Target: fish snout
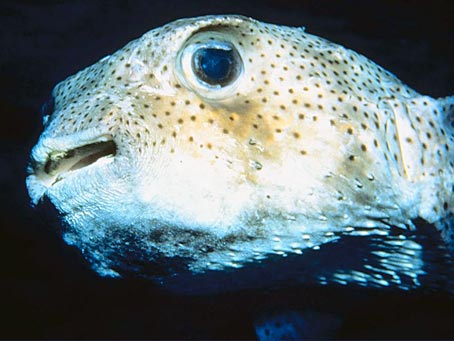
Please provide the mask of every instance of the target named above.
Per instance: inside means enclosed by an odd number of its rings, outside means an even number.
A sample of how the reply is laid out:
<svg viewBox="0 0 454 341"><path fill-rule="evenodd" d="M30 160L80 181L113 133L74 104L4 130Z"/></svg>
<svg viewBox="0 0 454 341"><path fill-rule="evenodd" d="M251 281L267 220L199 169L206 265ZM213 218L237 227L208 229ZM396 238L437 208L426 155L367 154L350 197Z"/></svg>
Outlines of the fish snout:
<svg viewBox="0 0 454 341"><path fill-rule="evenodd" d="M37 202L46 190L62 180L83 170L94 167L98 167L111 162L117 154L117 145L111 135L107 134L99 134L95 135L93 131L85 131L66 136L53 138L43 136L32 150L31 157L28 167L28 173L27 184L33 203ZM33 188L39 188L40 195L33 195Z"/></svg>

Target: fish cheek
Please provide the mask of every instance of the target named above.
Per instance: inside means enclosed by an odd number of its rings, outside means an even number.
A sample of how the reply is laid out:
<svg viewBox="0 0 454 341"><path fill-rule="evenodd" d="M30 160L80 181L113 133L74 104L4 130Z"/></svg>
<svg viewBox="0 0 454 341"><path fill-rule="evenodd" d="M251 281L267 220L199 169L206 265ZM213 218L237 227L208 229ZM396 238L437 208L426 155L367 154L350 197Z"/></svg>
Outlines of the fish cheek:
<svg viewBox="0 0 454 341"><path fill-rule="evenodd" d="M277 138L276 134L282 134L281 124L285 126L287 122L278 122L272 117L276 117L275 112L271 109L257 103L251 101L246 107L243 105L232 105L224 112L220 112L220 123L226 131L234 137L244 152L243 157L246 164L245 168L249 168L252 163L251 174L254 173L267 163L272 162L277 162L282 159L282 155L285 151L285 147Z"/></svg>
<svg viewBox="0 0 454 341"><path fill-rule="evenodd" d="M262 107L256 104L251 103L247 104L237 103L233 103L225 106L223 110L219 110L217 114L217 118L220 126L225 129L235 137L239 141L247 141L252 138L263 144L269 142L272 138L271 129L263 118L264 116Z"/></svg>

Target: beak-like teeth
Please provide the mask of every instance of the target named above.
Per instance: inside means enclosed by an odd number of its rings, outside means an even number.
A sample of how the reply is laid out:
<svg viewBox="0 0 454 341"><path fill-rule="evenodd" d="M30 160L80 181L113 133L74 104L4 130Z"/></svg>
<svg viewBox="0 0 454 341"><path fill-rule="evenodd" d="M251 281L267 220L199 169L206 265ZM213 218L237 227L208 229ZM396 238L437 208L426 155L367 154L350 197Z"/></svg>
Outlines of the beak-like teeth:
<svg viewBox="0 0 454 341"><path fill-rule="evenodd" d="M116 144L111 140L103 142L98 142L78 147L62 153L50 153L45 163L43 169L46 174L52 176L59 175L67 171L71 171L83 168L92 164L103 157L116 156Z"/></svg>

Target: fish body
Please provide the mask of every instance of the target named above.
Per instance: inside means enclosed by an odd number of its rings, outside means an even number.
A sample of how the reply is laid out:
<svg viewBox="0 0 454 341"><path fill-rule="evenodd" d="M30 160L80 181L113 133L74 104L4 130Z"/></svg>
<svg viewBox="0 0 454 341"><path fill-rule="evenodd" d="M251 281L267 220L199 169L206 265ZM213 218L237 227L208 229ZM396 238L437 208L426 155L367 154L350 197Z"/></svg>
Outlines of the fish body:
<svg viewBox="0 0 454 341"><path fill-rule="evenodd" d="M157 277L156 268L149 264L161 264L163 273L174 276L180 273L202 274L249 267L273 257L293 255L306 266L294 271L302 280L311 278L318 283L354 283L367 286L394 286L405 289L418 286L427 272L425 251L418 238L417 219L436 226L432 231L443 259L451 259L453 242L454 172L453 113L454 97L435 99L420 94L362 55L297 28L273 25L236 15L221 15L178 20L149 32L120 50L61 82L53 90L53 107L44 117L44 131L32 151L27 186L34 205L46 196L61 214L63 239L69 244L77 246L98 274L114 277L132 273L140 276ZM330 261L354 251L347 246L339 248L347 240L368 244L353 265L318 266L316 272L305 259L315 260L325 250ZM442 275L450 283L452 267Z"/></svg>

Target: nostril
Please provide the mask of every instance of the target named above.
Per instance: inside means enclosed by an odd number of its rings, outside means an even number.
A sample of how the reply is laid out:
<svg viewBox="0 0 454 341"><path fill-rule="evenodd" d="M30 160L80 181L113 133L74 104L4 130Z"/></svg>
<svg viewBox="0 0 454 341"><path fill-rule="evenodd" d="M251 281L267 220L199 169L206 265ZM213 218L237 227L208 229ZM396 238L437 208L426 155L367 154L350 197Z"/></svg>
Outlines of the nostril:
<svg viewBox="0 0 454 341"><path fill-rule="evenodd" d="M54 112L55 100L53 95L51 95L41 107L41 114L43 118L44 122L43 121L44 125L47 121L49 116Z"/></svg>

